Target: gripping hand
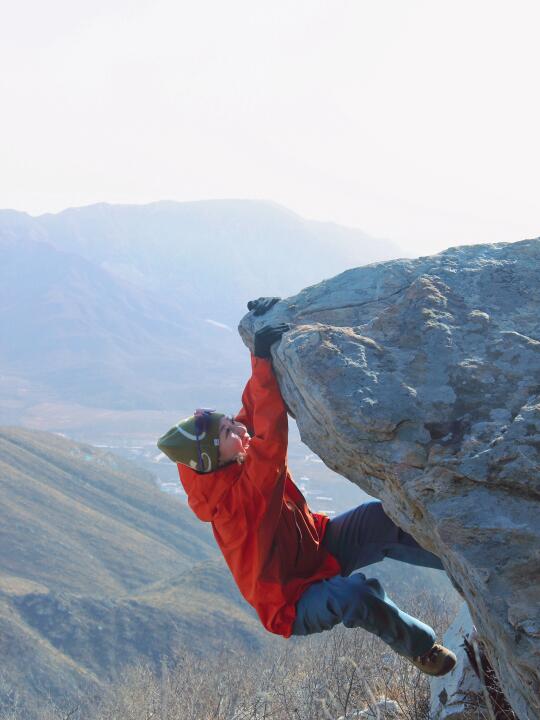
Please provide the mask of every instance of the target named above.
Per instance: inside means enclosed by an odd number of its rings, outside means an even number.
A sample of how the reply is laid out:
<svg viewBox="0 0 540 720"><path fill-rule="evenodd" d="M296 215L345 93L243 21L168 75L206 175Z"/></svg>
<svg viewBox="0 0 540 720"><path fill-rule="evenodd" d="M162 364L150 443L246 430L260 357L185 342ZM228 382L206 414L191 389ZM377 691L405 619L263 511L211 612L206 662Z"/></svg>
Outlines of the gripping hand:
<svg viewBox="0 0 540 720"><path fill-rule="evenodd" d="M262 297L255 300L250 300L247 304L248 311L253 311L255 316L260 316L264 314L274 306L282 298L276 297Z"/></svg>
<svg viewBox="0 0 540 720"><path fill-rule="evenodd" d="M282 335L290 329L290 325L283 323L284 324L270 325L265 326L256 332L254 336L254 349L253 353L256 357L268 359L271 357L270 349L273 344L281 339Z"/></svg>

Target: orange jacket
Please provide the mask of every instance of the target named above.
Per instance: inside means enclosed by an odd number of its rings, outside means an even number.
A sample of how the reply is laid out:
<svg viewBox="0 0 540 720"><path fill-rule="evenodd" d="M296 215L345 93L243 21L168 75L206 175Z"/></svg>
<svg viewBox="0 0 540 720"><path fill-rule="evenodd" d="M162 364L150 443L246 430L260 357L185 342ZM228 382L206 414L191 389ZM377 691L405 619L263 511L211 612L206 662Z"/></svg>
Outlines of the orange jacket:
<svg viewBox="0 0 540 720"><path fill-rule="evenodd" d="M321 545L328 517L310 511L302 494L292 481L287 466L288 423L286 409L269 360L252 357L252 375L246 386L242 398L243 406L236 419L246 425L252 438L244 465L228 464L211 473L201 474L184 465L178 464L180 479L188 497L189 506L201 520L211 522L215 538L243 596L254 607L267 630L286 637L291 635L296 613L296 603L304 591L314 582L334 576L340 572L339 562Z"/></svg>

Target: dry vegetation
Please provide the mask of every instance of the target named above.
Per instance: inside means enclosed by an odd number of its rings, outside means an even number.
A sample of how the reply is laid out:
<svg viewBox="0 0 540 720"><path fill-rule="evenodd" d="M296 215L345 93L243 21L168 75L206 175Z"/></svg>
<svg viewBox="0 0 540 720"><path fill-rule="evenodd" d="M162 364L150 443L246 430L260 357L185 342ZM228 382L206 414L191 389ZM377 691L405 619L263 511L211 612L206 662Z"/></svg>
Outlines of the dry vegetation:
<svg viewBox="0 0 540 720"><path fill-rule="evenodd" d="M377 638L365 632L338 627L331 632L302 639L275 642L263 652L248 654L228 648L207 658L181 648L173 658L163 659L161 674L157 674L149 666L141 664L127 669L122 680L109 688L106 697L86 698L61 708L52 704L42 709L42 720L164 720L323 720L358 717L356 711L374 707L376 703L384 703L379 711L380 718L397 717L407 720L427 720L429 713L429 686L426 676L421 674L406 660L398 656ZM408 607L436 628L440 636L452 618L455 608L445 605L442 598L428 600L424 597L419 599L415 608ZM14 712L0 716L4 720L22 720L21 716Z"/></svg>

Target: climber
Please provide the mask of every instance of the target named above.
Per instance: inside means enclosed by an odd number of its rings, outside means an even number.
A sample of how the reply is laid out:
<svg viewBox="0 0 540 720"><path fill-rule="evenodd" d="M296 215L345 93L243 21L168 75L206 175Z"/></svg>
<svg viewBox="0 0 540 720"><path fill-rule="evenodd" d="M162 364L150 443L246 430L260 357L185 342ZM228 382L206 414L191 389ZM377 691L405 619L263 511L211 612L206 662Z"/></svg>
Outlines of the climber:
<svg viewBox="0 0 540 720"><path fill-rule="evenodd" d="M420 547L413 537L398 528L385 514L379 501L370 501L333 519L309 510L305 499L294 483L287 468L288 421L286 408L272 368L270 348L289 329L289 325L268 325L255 333L251 378L243 391L241 411L234 418L208 409L199 409L191 416L181 421L159 439L157 447L178 465L180 479L188 497L188 504L200 520L211 523L215 539L244 598L254 607L267 630L285 637L307 635L329 629L340 622L349 627L361 627L377 635L398 653L406 657L425 673L438 676L448 673L456 663L454 654L435 641L435 633L429 626L402 611L388 598L379 582L354 571L387 557L426 567L443 568L436 556ZM247 304L255 315L263 315L279 298L260 298Z"/></svg>

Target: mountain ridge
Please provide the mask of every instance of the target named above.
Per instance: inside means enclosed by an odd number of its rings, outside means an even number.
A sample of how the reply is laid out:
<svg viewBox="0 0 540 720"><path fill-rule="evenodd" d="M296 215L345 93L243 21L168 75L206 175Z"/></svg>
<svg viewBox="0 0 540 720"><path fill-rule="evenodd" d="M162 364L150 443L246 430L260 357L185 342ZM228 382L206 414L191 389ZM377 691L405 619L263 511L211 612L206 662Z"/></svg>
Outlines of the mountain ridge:
<svg viewBox="0 0 540 720"><path fill-rule="evenodd" d="M98 204L35 216L0 210L0 246L4 261L0 269L0 424L32 425L41 429L66 430L65 413L84 416L95 436L98 411L141 412L172 411L186 415L199 405L220 406L229 411L236 409L245 379L249 374L249 355L234 329L249 299L267 294L284 296L354 265L394 256L398 249L387 241L377 241L356 230L305 219L279 204L253 200L218 200L183 203L164 201L143 205ZM50 419L49 426L36 417L45 412Z"/></svg>

